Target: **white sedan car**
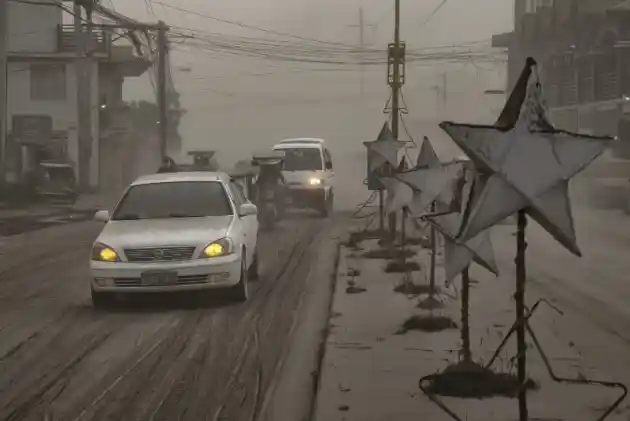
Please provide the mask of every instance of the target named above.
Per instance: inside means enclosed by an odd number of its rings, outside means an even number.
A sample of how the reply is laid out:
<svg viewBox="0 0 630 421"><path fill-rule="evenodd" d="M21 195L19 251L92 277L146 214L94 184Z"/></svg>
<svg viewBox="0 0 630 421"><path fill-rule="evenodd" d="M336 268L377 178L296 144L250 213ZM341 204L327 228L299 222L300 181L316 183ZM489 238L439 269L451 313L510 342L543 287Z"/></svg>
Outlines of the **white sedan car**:
<svg viewBox="0 0 630 421"><path fill-rule="evenodd" d="M107 306L119 294L154 292L192 291L228 288L236 301L246 301L249 295L248 280L257 278L257 240L258 232L257 209L244 195L242 189L225 174L208 172L154 174L141 177L128 187L112 214L107 211L98 211L94 218L107 223L93 245L90 262L92 302L96 306Z"/></svg>

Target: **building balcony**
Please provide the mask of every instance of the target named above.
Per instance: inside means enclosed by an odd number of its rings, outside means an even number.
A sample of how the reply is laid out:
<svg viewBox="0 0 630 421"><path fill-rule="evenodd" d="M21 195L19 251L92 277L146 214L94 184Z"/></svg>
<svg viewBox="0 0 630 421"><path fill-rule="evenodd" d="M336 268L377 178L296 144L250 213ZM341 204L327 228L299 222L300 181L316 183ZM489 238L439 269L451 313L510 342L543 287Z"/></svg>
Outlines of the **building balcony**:
<svg viewBox="0 0 630 421"><path fill-rule="evenodd" d="M608 72L604 73L599 73L596 78L595 89L595 100L600 101L613 100L621 98L621 93L619 83L619 77L617 72Z"/></svg>
<svg viewBox="0 0 630 421"><path fill-rule="evenodd" d="M105 30L93 28L92 35L88 49L95 57L104 57L108 56L111 50L112 41L111 40L111 33ZM75 30L73 25L58 25L57 37L58 43L58 52L63 53L75 53L77 49Z"/></svg>

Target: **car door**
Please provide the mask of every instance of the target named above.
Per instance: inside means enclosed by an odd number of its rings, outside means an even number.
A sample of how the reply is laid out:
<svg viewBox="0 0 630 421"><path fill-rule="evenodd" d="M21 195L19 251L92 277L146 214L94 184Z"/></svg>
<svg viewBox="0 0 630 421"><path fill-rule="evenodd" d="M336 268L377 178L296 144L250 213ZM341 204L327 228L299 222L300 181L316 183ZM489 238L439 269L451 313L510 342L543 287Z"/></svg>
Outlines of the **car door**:
<svg viewBox="0 0 630 421"><path fill-rule="evenodd" d="M332 158L330 153L328 149L324 147L325 175L325 181L326 185L328 185L332 186L334 181L334 174Z"/></svg>
<svg viewBox="0 0 630 421"><path fill-rule="evenodd" d="M257 215L251 215L243 216L239 215L238 217L242 228L243 242L248 252L248 266L251 264L257 244L258 224ZM246 203L250 203L246 197L241 186L233 181L230 181L229 185L238 211L241 205Z"/></svg>

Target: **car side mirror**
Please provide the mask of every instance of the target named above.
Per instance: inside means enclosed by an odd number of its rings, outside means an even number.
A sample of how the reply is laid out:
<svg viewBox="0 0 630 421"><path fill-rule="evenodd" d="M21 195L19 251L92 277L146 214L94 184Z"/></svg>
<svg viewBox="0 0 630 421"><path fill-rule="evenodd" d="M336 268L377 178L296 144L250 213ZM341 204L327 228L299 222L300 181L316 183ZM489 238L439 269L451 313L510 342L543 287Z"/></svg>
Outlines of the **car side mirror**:
<svg viewBox="0 0 630 421"><path fill-rule="evenodd" d="M258 211L256 205L249 203L245 203L240 206L239 213L240 216L244 216L257 215Z"/></svg>
<svg viewBox="0 0 630 421"><path fill-rule="evenodd" d="M328 170L332 170L333 169L333 165L332 162L328 162L325 164L325 168Z"/></svg>
<svg viewBox="0 0 630 421"><path fill-rule="evenodd" d="M108 222L110 219L110 212L107 210L100 210L95 213L94 218L95 221L104 222Z"/></svg>

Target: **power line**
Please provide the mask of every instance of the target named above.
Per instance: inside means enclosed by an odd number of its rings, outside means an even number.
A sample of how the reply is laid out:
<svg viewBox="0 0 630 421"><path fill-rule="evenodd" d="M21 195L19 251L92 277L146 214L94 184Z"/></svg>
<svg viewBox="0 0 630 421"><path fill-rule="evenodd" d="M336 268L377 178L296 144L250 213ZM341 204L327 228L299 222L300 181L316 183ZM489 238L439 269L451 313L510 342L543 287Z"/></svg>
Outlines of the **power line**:
<svg viewBox="0 0 630 421"><path fill-rule="evenodd" d="M280 36L293 38L324 44L341 46L352 47L351 45L305 37L294 34L283 32L273 30L256 26L243 23L214 16L167 4L157 0L153 0L154 4L159 4L164 7L184 13L216 21L241 27L241 28L254 30Z"/></svg>
<svg viewBox="0 0 630 421"><path fill-rule="evenodd" d="M441 0L440 4L436 7L420 25L419 28L422 28L427 25L440 10L448 1L449 0Z"/></svg>

